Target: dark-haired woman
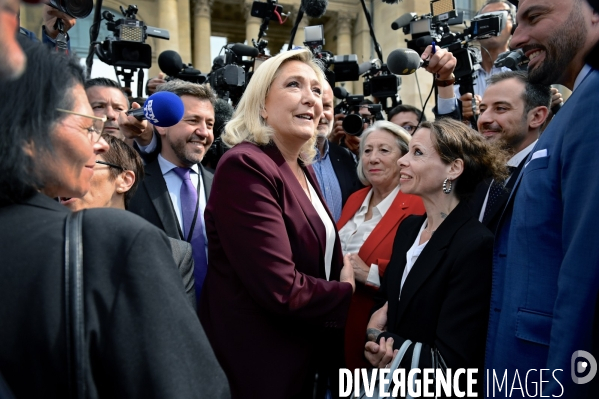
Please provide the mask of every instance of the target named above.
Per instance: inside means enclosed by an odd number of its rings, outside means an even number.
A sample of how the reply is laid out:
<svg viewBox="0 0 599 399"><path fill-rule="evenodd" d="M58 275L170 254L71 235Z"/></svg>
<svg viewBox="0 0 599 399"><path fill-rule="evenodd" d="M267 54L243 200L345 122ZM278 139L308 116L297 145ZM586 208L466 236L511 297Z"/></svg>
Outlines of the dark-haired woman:
<svg viewBox="0 0 599 399"><path fill-rule="evenodd" d="M77 59L66 57L35 44L29 44L25 50L28 62L25 72L17 81L0 83L0 93L10 93L10 100L0 104L0 269L0 371L16 398L57 398L76 397L69 387L76 384L68 368L69 350L73 343L67 333L65 297L65 223L71 211L55 201L54 197L83 197L89 189L97 154L105 153L108 145L99 135L102 130L101 119L94 116L83 87L83 73ZM84 316L81 358L84 371L81 381L86 387L85 396L91 398L167 398L228 397L227 381L205 337L201 326L186 297L164 233L135 215L117 209L90 209L83 212L81 244L83 294L81 299Z"/></svg>
<svg viewBox="0 0 599 399"><path fill-rule="evenodd" d="M504 156L487 144L479 134L460 122L448 119L422 123L410 141L409 152L399 160L401 192L421 196L427 215L409 217L400 225L395 238L392 257L383 277L367 332L369 340L365 347L365 355L374 367L387 367L394 355L406 340L423 343L417 365L420 369L432 367L431 350L437 350L450 369L478 368L481 381L490 296L493 235L470 211L464 199L473 192L477 184L487 177L506 178ZM407 371L413 366L413 344L399 365Z"/></svg>

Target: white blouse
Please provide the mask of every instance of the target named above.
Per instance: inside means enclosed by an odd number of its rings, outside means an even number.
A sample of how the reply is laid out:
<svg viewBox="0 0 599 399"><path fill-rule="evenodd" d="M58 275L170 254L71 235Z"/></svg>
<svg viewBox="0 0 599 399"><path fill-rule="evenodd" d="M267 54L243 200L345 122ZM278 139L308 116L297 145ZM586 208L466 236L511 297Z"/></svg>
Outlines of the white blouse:
<svg viewBox="0 0 599 399"><path fill-rule="evenodd" d="M370 220L365 221L365 216L368 210L368 206L372 197L373 190L371 189L353 218L348 221L339 232L343 254L354 253L358 253L360 249L371 233L387 212L395 199L399 191L398 185L389 195L376 206L372 208L372 216Z"/></svg>
<svg viewBox="0 0 599 399"><path fill-rule="evenodd" d="M324 206L320 200L315 190L306 177L312 204L318 214L324 225L326 233L325 258L325 267L326 279L329 280L330 278L331 267L333 251L336 237L334 225Z"/></svg>
<svg viewBox="0 0 599 399"><path fill-rule="evenodd" d="M414 264L429 241L428 240L422 244L419 244L421 237L422 233L427 226L427 221L426 219L421 227L419 232L411 248L407 251L406 256L406 265L402 277L400 289L400 299L401 297L401 293L405 281Z"/></svg>

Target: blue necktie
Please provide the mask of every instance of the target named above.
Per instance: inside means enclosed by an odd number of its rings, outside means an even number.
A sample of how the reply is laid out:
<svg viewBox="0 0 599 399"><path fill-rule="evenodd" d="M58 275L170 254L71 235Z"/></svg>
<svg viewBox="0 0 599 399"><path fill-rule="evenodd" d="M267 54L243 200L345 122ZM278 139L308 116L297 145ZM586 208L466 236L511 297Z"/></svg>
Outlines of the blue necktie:
<svg viewBox="0 0 599 399"><path fill-rule="evenodd" d="M194 271L196 300L199 304L201 290L207 271L207 260L203 230L203 220L202 215L199 209L198 198L198 192L191 181L190 174L191 169L177 167L173 169L177 175L181 178L182 182L180 193L181 207L181 213L183 220L183 233L184 237L192 246L192 250L194 262ZM195 214L195 225L192 226L194 219ZM198 210L197 216L196 209Z"/></svg>

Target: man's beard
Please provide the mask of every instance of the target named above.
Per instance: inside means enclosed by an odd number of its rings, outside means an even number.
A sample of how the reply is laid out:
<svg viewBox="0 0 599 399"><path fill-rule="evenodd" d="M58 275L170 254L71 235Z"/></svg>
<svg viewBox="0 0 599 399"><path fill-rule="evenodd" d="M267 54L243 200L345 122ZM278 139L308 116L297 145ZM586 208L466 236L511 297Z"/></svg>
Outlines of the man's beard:
<svg viewBox="0 0 599 399"><path fill-rule="evenodd" d="M584 19L580 5L575 4L568 18L561 29L556 29L551 37L549 38L547 47L537 46L545 51L545 58L542 63L535 68L528 70L529 81L534 84L539 84L548 85L557 83L561 83L561 78L568 65L580 50L585 42L587 33Z"/></svg>
<svg viewBox="0 0 599 399"><path fill-rule="evenodd" d="M170 145L174 153L181 163L189 167L190 167L201 162L205 153L203 152L200 154L191 151L186 147L187 141L179 141L175 142L171 142Z"/></svg>

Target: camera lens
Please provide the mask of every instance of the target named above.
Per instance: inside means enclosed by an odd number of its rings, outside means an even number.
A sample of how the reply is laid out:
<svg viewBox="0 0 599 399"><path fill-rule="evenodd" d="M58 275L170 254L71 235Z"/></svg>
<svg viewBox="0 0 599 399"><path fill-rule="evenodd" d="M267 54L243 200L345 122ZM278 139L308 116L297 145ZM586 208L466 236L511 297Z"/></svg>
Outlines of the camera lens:
<svg viewBox="0 0 599 399"><path fill-rule="evenodd" d="M343 119L342 126L346 133L355 136L359 136L363 133L364 122L362 117L358 114L350 114Z"/></svg>
<svg viewBox="0 0 599 399"><path fill-rule="evenodd" d="M93 7L93 0L50 0L49 5L75 18L84 18L91 14Z"/></svg>

